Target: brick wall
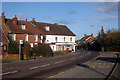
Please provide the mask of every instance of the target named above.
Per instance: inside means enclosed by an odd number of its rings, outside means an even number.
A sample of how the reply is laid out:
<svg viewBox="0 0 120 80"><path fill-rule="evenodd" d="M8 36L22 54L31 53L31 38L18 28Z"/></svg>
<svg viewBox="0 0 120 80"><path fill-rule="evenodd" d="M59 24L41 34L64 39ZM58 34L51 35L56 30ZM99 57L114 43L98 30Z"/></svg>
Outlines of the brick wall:
<svg viewBox="0 0 120 80"><path fill-rule="evenodd" d="M4 33L3 32L2 30L2 39L3 45L7 45L7 50L5 52L3 46L2 47L2 55L5 55L3 54L8 53L8 43L9 45L7 38L6 38Z"/></svg>
<svg viewBox="0 0 120 80"><path fill-rule="evenodd" d="M29 34L28 35L28 41L29 45L31 43L35 44L33 43L40 43L41 41L39 37L38 36L38 40L39 41L35 42L35 35ZM25 41L25 34L16 34L16 39L15 42L16 40L19 44L19 40L21 40ZM12 38L12 34L8 34L11 36Z"/></svg>

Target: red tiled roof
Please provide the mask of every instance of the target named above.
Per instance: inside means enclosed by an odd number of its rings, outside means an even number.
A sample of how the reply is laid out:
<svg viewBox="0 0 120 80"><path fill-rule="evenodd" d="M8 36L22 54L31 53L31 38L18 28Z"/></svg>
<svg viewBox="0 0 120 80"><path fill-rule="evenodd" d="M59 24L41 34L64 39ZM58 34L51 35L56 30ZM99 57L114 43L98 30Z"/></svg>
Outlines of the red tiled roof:
<svg viewBox="0 0 120 80"><path fill-rule="evenodd" d="M26 33L30 34L28 33L32 34L36 34L51 35L62 35L75 36L75 34L71 31L64 25L51 24L47 23L38 22L26 21L18 20L18 24L16 25L14 24L12 19L6 19L6 23L5 23L10 32L15 33ZM26 24L26 29L24 30L20 27L24 24L25 26ZM50 28L50 31L46 31L45 28L47 26L51 27Z"/></svg>

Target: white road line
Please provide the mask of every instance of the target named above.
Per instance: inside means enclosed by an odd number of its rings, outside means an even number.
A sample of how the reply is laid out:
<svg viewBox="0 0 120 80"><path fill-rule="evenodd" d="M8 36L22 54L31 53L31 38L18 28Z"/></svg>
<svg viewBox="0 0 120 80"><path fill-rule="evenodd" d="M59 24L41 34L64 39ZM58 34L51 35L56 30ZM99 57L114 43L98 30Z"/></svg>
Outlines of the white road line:
<svg viewBox="0 0 120 80"><path fill-rule="evenodd" d="M63 61L55 62L55 64L57 64L65 61L67 60L61 60Z"/></svg>
<svg viewBox="0 0 120 80"><path fill-rule="evenodd" d="M49 65L51 64L48 64L44 65L40 66L40 67L44 67Z"/></svg>
<svg viewBox="0 0 120 80"><path fill-rule="evenodd" d="M70 60L77 59L75 58L71 58Z"/></svg>
<svg viewBox="0 0 120 80"><path fill-rule="evenodd" d="M6 75L16 73L19 71L11 71L13 72L9 72L0 74L1 75Z"/></svg>
<svg viewBox="0 0 120 80"><path fill-rule="evenodd" d="M40 67L38 66L36 66L34 67L28 69L35 69Z"/></svg>

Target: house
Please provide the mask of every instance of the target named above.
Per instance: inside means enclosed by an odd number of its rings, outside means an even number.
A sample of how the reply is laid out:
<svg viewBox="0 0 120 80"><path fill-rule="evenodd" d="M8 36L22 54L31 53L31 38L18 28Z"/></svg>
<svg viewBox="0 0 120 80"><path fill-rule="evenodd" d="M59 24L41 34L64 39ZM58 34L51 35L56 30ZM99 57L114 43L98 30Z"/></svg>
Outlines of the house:
<svg viewBox="0 0 120 80"><path fill-rule="evenodd" d="M84 38L83 36L80 40L76 40L77 45L78 44L81 44L91 42L95 39L94 38L93 34L90 35L84 34Z"/></svg>
<svg viewBox="0 0 120 80"><path fill-rule="evenodd" d="M79 40L74 41L76 42L76 49L77 49L85 48L86 47L82 45L84 44L85 45L86 44L87 46L87 43L93 43L94 42L94 38L93 34L90 35L84 34L84 37L83 37Z"/></svg>
<svg viewBox="0 0 120 80"><path fill-rule="evenodd" d="M31 47L35 47L34 46L39 44L37 43L42 43L49 44L49 45L53 51L66 51L64 50L73 51L71 50L75 51L75 34L64 25L53 24L40 22L36 22L34 17L31 21L23 20L18 20L16 16L11 19L5 18L4 11L1 16L2 22L2 29L7 39L7 36L10 36L14 41L19 43L20 40L27 41L30 45ZM9 46L8 44L7 46ZM4 45L4 42L3 43Z"/></svg>

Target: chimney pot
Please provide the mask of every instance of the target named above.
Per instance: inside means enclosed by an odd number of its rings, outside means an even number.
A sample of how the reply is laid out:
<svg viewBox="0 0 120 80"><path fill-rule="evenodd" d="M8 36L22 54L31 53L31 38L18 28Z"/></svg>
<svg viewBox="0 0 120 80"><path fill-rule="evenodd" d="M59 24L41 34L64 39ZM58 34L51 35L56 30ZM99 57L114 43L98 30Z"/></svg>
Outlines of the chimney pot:
<svg viewBox="0 0 120 80"><path fill-rule="evenodd" d="M16 14L14 18L13 16L13 22L16 26L17 24L17 19Z"/></svg>
<svg viewBox="0 0 120 80"><path fill-rule="evenodd" d="M2 23L5 23L5 13L3 11L1 18L2 16Z"/></svg>
<svg viewBox="0 0 120 80"><path fill-rule="evenodd" d="M32 22L36 21L35 20L35 18L32 18Z"/></svg>
<svg viewBox="0 0 120 80"><path fill-rule="evenodd" d="M27 22L27 19L26 20Z"/></svg>
<svg viewBox="0 0 120 80"><path fill-rule="evenodd" d="M88 34L84 34L84 37L88 36L86 35Z"/></svg>

